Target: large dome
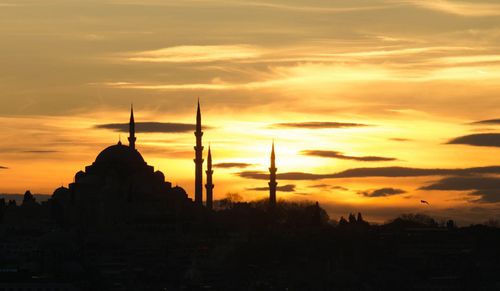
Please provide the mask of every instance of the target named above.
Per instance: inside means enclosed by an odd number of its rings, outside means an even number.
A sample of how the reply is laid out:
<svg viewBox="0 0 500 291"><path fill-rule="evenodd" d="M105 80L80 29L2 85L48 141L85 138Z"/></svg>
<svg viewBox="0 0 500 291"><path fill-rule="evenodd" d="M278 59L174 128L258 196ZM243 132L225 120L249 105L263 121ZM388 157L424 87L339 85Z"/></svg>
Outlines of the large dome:
<svg viewBox="0 0 500 291"><path fill-rule="evenodd" d="M116 145L110 146L102 151L97 157L94 164L144 164L145 162L143 158L140 153L136 150L124 145L120 142Z"/></svg>

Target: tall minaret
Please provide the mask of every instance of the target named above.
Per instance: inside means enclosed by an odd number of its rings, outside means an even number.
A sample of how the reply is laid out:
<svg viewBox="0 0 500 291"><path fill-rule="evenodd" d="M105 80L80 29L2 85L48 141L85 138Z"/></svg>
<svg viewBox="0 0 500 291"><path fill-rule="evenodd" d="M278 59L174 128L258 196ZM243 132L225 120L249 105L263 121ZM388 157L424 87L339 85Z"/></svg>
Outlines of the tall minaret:
<svg viewBox="0 0 500 291"><path fill-rule="evenodd" d="M195 134L196 138L195 155L194 163L195 161L195 204L201 206L203 205L203 181L202 172L203 174L202 166L204 161L202 157L203 152L202 139L203 134L201 126L201 115L199 99L198 100L197 114L196 121L196 129Z"/></svg>
<svg viewBox="0 0 500 291"><path fill-rule="evenodd" d="M131 109L129 127L129 138L128 136L129 145L130 149L135 149L135 143L136 139L135 134L135 124L133 110L133 105L131 105Z"/></svg>
<svg viewBox="0 0 500 291"><path fill-rule="evenodd" d="M277 188L276 175L277 169L275 165L275 157L274 142L273 140L271 156L270 162L271 160L271 165L269 169L270 174L269 189L269 200L270 206L275 206L276 204L276 186Z"/></svg>
<svg viewBox="0 0 500 291"><path fill-rule="evenodd" d="M213 191L214 185L212 181L212 176L214 171L212 169L212 159L211 155L210 144L208 149L207 164L207 168L206 172L207 178L207 183L205 184L206 192L206 206L209 210L213 208Z"/></svg>

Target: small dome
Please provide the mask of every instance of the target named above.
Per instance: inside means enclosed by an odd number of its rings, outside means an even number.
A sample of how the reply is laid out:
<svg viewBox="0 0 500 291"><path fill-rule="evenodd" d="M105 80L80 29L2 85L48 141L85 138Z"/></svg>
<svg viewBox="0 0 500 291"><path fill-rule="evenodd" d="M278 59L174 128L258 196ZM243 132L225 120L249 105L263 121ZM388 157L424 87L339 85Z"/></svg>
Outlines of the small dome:
<svg viewBox="0 0 500 291"><path fill-rule="evenodd" d="M158 170L158 172L157 170L154 174L157 179L162 182L166 181L165 180L165 176L162 172Z"/></svg>
<svg viewBox="0 0 500 291"><path fill-rule="evenodd" d="M143 158L140 153L136 150L122 144L118 143L103 150L97 157L95 161L96 164L144 164L145 162Z"/></svg>
<svg viewBox="0 0 500 291"><path fill-rule="evenodd" d="M52 198L59 199L69 194L70 193L68 188L62 186L58 188L53 192Z"/></svg>
<svg viewBox="0 0 500 291"><path fill-rule="evenodd" d="M62 186L58 188L53 192L53 195L56 195L58 193L66 193L70 190L69 189L63 186Z"/></svg>
<svg viewBox="0 0 500 291"><path fill-rule="evenodd" d="M75 174L75 181L77 181L83 178L84 176L85 178L85 172L84 172L80 170L80 171Z"/></svg>
<svg viewBox="0 0 500 291"><path fill-rule="evenodd" d="M173 194L179 195L187 197L187 193L186 192L182 187L176 186L174 187L173 187L171 191L172 191Z"/></svg>

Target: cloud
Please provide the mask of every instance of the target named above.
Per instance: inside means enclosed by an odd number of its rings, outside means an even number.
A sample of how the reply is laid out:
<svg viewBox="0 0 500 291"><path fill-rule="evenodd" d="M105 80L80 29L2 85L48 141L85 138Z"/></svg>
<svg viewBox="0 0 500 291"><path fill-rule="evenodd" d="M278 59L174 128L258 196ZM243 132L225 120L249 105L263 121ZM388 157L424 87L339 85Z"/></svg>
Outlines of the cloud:
<svg viewBox="0 0 500 291"><path fill-rule="evenodd" d="M330 188L334 190L349 191L349 189L341 186L333 186Z"/></svg>
<svg viewBox="0 0 500 291"><path fill-rule="evenodd" d="M0 170L5 169L10 169L8 167L4 166L0 166Z"/></svg>
<svg viewBox="0 0 500 291"><path fill-rule="evenodd" d="M324 179L329 177L329 175L314 174L310 173L298 172L290 172L284 173L277 174L277 178L283 180L317 180ZM236 174L243 178L262 180L269 180L269 173L258 171L244 171Z"/></svg>
<svg viewBox="0 0 500 291"><path fill-rule="evenodd" d="M490 119L488 120L483 120L471 123L474 124L500 124L500 119Z"/></svg>
<svg viewBox="0 0 500 291"><path fill-rule="evenodd" d="M222 163L214 164L214 167L221 168L245 168L253 165L254 164L246 163L234 163L228 162L230 163Z"/></svg>
<svg viewBox="0 0 500 291"><path fill-rule="evenodd" d="M10 7L16 7L21 6L21 4L7 3L0 3L0 7L5 7L3 8Z"/></svg>
<svg viewBox="0 0 500 291"><path fill-rule="evenodd" d="M229 90L233 89L242 88L246 86L243 84L235 84L215 82L213 83L197 83L175 84L146 84L126 82L107 82L101 84L112 88L129 89L157 90L220 90Z"/></svg>
<svg viewBox="0 0 500 291"><path fill-rule="evenodd" d="M302 172L293 172L277 173L277 179L286 180L320 180L325 179L348 178L384 177L413 177L436 176L466 175L483 174L500 174L500 166L490 166L488 167L481 167L458 169L427 169L417 168L395 167L358 168L350 169L338 173L322 174L318 174ZM269 174L261 171L244 171L236 174L241 177L250 179L265 180L269 179Z"/></svg>
<svg viewBox="0 0 500 291"><path fill-rule="evenodd" d="M318 53L319 56L302 55L283 57L289 54L285 51L279 55L266 58L258 58L245 61L245 65L258 66L248 74L236 68L242 64L231 64L227 60L224 65L217 65L205 66L205 70L215 70L210 77L202 78L181 78L171 79L167 82L163 80L145 80L137 82L131 82L121 77L112 81L88 83L91 85L130 90L175 91L179 90L234 91L275 90L283 91L298 90L305 90L310 94L314 92L324 92L337 83L339 89L352 84L379 82L424 82L442 80L468 80L493 81L500 77L500 66L494 62L487 64L482 63L479 58L477 64L466 66L449 66L448 61L436 60L434 64L428 60L433 56L411 58L411 64L419 63L418 68L427 67L425 71L416 69L414 65L410 66L408 61L402 62L403 56L391 59L398 64L380 66L380 58L386 59L382 56L372 56L368 51L364 61L359 57L346 55L341 56L325 53ZM319 128L328 126L315 126L315 123L302 126L287 126L294 127ZM256 63L265 62L271 63L264 68ZM333 128L342 127L332 124ZM344 59L343 63L338 61Z"/></svg>
<svg viewBox="0 0 500 291"><path fill-rule="evenodd" d="M137 62L156 62L179 63L207 62L222 61L241 59L257 58L261 55L261 51L255 47L247 45L213 45L191 46L178 46L139 52L133 54L126 60Z"/></svg>
<svg viewBox="0 0 500 291"><path fill-rule="evenodd" d="M399 0L391 2L402 3L407 3L422 8L446 13L456 15L468 17L500 16L500 5L492 3L481 3L476 1L472 2L459 1L437 0L427 0L423 1L419 0Z"/></svg>
<svg viewBox="0 0 500 291"><path fill-rule="evenodd" d="M444 191L442 190L455 191L474 191L469 194L480 197L474 202L480 202L491 203L500 202L500 177L476 176L461 176L459 177L450 177L444 178L432 184L419 188L422 190L437 190Z"/></svg>
<svg viewBox="0 0 500 291"><path fill-rule="evenodd" d="M385 157L371 156L365 156L359 157L351 156L347 156L342 153L336 151L316 150L305 150L301 152L301 154L310 156L314 156L330 158L342 159L347 160L364 161L368 162L383 161L394 161L398 159Z"/></svg>
<svg viewBox="0 0 500 291"><path fill-rule="evenodd" d="M474 202L491 203L495 203L500 202L500 189L483 189L472 192L471 194L479 196L481 197L477 200L472 201Z"/></svg>
<svg viewBox="0 0 500 291"><path fill-rule="evenodd" d="M368 6L356 5L349 7L326 7L306 5L306 6L291 5L285 4L259 2L255 1L235 1L235 4L238 5L250 6L283 10L284 10L313 13L342 13L362 11L384 9L392 7L386 4L384 5L378 5ZM230 1L228 2L223 2L228 4L234 1Z"/></svg>
<svg viewBox="0 0 500 291"><path fill-rule="evenodd" d="M448 142L448 144L461 144L477 146L492 147L500 147L500 133L483 133L479 134L475 134L458 137Z"/></svg>
<svg viewBox="0 0 500 291"><path fill-rule="evenodd" d="M195 124L177 123L172 123L150 122L135 122L136 132L149 133L180 133L189 132L195 130ZM111 124L99 124L94 126L94 128L103 129L108 129L120 132L129 132L129 123L113 123ZM204 128L210 128L208 127L204 126Z"/></svg>
<svg viewBox="0 0 500 291"><path fill-rule="evenodd" d="M308 187L310 188L314 188L327 189L336 190L346 191L350 190L346 188L341 186L334 186L327 184L315 184L317 185L312 185Z"/></svg>
<svg viewBox="0 0 500 291"><path fill-rule="evenodd" d="M311 185L307 187L312 188L321 188L319 189L329 188L332 186L328 184L317 184L315 185Z"/></svg>
<svg viewBox="0 0 500 291"><path fill-rule="evenodd" d="M406 193L407 192L401 189L391 188L381 188L381 189L365 191L359 192L359 194L364 196L367 197L384 197L402 194Z"/></svg>
<svg viewBox="0 0 500 291"><path fill-rule="evenodd" d="M279 3L270 3L271 1L263 2L265 1L248 1L226 0L189 0L172 2L172 3L164 1L149 1L127 0L114 0L112 4L125 5L156 6L188 7L199 7L204 4L212 7L216 4L225 8L232 7L247 9L255 8L270 9L285 11L308 13L326 13L330 14L335 13L345 13L361 11L365 11L385 9L393 7L394 6L389 4L367 5L355 5L343 7L320 6L316 5L294 5Z"/></svg>
<svg viewBox="0 0 500 291"><path fill-rule="evenodd" d="M25 153L40 154L57 153L60 151L52 150L25 150L21 152Z"/></svg>
<svg viewBox="0 0 500 291"><path fill-rule="evenodd" d="M332 128L338 128L357 127L361 127L368 126L370 125L355 123L331 122L299 122L297 123L281 123L273 124L272 127L289 128L306 128L311 129Z"/></svg>
<svg viewBox="0 0 500 291"><path fill-rule="evenodd" d="M411 139L405 138L390 138L389 140L401 142L411 141Z"/></svg>
<svg viewBox="0 0 500 291"><path fill-rule="evenodd" d="M292 184L286 184L288 185L278 186L276 187L277 191L286 192L294 192L296 187L296 185ZM246 190L257 191L269 191L269 187L258 187L254 188L246 188Z"/></svg>

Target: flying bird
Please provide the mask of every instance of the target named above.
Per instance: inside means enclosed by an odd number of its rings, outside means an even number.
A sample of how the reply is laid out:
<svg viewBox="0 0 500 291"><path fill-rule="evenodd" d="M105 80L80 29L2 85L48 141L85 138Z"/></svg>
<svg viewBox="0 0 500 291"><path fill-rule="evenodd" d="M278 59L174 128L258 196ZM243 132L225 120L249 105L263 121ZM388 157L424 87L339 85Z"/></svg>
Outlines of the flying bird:
<svg viewBox="0 0 500 291"><path fill-rule="evenodd" d="M428 201L424 200L419 201L423 204L425 204L430 205Z"/></svg>

